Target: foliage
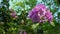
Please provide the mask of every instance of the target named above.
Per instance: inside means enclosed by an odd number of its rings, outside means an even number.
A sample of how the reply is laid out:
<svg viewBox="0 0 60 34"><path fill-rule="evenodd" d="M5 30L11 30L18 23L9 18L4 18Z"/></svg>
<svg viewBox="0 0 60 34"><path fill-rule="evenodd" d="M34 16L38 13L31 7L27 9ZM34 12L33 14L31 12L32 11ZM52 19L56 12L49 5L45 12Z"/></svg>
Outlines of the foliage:
<svg viewBox="0 0 60 34"><path fill-rule="evenodd" d="M60 34L60 28L59 30L60 26L60 3L58 1L60 0L47 0L49 1L45 0L2 0L4 1L0 2L0 34L20 34L18 33L22 30L27 32L27 34L37 34L38 33L37 30L40 26L39 23L34 23L26 16L28 16L28 12L31 10L32 10L33 7L38 4L42 4L41 3L46 5L49 10L50 8L50 10L52 13L54 17L53 19L53 23L49 24L48 22L42 24L43 26L42 30L43 28L43 34ZM16 12L16 14L17 18L11 17L13 16L9 15L14 12ZM11 9L11 10L10 11L10 9ZM12 12L11 11L12 9ZM40 31L39 30L39 32L40 32Z"/></svg>

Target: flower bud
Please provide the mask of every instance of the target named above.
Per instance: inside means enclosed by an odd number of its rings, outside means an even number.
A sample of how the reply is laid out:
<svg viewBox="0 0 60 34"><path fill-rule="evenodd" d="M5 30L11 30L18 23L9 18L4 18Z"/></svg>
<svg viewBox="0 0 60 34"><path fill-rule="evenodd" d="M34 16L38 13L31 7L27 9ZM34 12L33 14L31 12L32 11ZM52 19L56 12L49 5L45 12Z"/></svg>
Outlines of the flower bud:
<svg viewBox="0 0 60 34"><path fill-rule="evenodd" d="M17 16L16 17L16 12L13 12L9 14L11 15L11 16L16 18Z"/></svg>

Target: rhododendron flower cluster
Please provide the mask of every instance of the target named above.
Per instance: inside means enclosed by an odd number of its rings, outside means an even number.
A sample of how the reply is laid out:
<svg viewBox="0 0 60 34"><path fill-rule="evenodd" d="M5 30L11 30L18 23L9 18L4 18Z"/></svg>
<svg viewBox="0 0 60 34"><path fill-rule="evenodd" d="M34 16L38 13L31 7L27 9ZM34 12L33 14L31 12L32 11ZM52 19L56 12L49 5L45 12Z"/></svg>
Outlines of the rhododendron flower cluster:
<svg viewBox="0 0 60 34"><path fill-rule="evenodd" d="M9 14L14 18L18 17L16 16L16 12L13 12Z"/></svg>
<svg viewBox="0 0 60 34"><path fill-rule="evenodd" d="M52 14L48 8L46 8L46 6L42 4L40 4L36 5L30 12L29 10L28 17L34 22L47 22L45 21L51 22L53 18Z"/></svg>
<svg viewBox="0 0 60 34"><path fill-rule="evenodd" d="M27 32L22 30L18 33L21 34L27 34Z"/></svg>
<svg viewBox="0 0 60 34"><path fill-rule="evenodd" d="M10 14L13 18L17 18L16 12L10 7L9 8L9 9L11 13Z"/></svg>

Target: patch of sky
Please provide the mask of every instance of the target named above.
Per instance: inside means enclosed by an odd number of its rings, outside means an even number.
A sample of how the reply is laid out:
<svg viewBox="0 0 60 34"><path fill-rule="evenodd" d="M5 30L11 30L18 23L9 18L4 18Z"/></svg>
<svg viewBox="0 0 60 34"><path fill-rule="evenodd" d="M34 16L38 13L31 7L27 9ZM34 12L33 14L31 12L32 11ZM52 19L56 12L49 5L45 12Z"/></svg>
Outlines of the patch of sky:
<svg viewBox="0 0 60 34"><path fill-rule="evenodd" d="M58 11L59 13L60 11L60 5Z"/></svg>
<svg viewBox="0 0 60 34"><path fill-rule="evenodd" d="M0 0L0 5L1 3L2 2L4 1L2 0Z"/></svg>

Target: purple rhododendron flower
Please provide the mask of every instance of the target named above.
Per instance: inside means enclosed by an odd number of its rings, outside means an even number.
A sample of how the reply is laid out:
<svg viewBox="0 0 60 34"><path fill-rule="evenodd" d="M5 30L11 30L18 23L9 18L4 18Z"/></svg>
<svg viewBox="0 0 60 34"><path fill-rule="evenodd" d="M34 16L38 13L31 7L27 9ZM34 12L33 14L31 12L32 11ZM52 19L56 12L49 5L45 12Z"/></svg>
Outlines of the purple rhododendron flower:
<svg viewBox="0 0 60 34"><path fill-rule="evenodd" d="M15 18L17 18L16 13L17 12L13 12L9 14L11 15L11 16Z"/></svg>
<svg viewBox="0 0 60 34"><path fill-rule="evenodd" d="M24 30L24 34L28 34L25 32Z"/></svg>
<svg viewBox="0 0 60 34"><path fill-rule="evenodd" d="M41 4L36 5L30 12L29 10L28 17L34 22L43 22L47 21L51 22L53 18L52 14L49 9L47 9L45 5Z"/></svg>
<svg viewBox="0 0 60 34"><path fill-rule="evenodd" d="M27 32L22 30L22 31L19 32L19 34L27 34Z"/></svg>
<svg viewBox="0 0 60 34"><path fill-rule="evenodd" d="M45 13L46 19L48 19L49 22L51 22L53 18L52 14L49 9L48 11L47 9L46 15Z"/></svg>

